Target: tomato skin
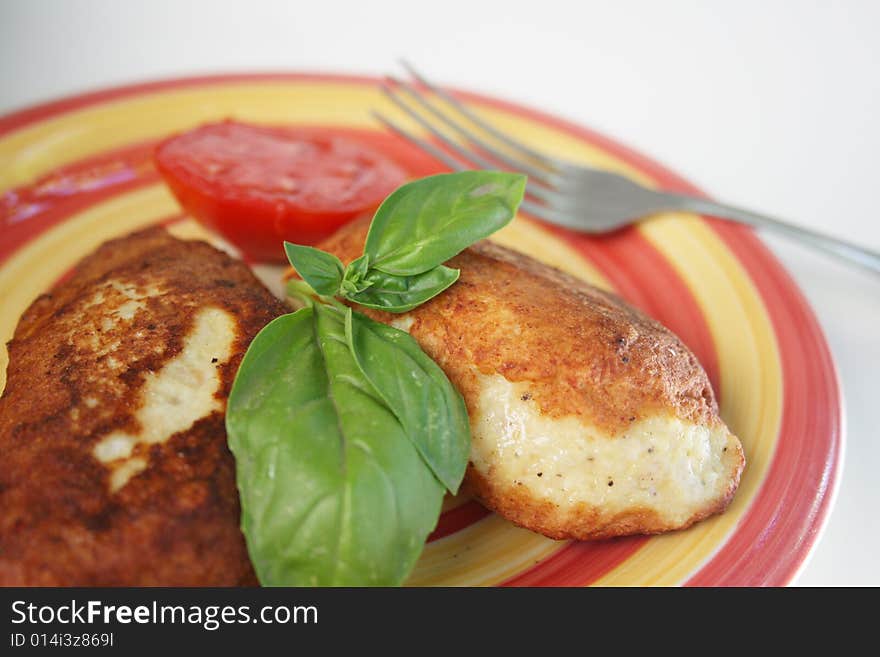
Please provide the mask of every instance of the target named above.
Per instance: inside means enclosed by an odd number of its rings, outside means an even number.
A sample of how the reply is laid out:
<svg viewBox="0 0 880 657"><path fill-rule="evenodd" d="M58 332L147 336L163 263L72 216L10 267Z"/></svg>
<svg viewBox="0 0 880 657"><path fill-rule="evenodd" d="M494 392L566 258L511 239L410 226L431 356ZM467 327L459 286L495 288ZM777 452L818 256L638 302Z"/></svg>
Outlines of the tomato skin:
<svg viewBox="0 0 880 657"><path fill-rule="evenodd" d="M156 166L185 211L236 246L252 261L283 262L285 258L282 241L287 240L302 244L313 244L325 238L346 222L377 207L385 197L406 180L406 173L394 162L368 146L329 128L283 128L250 125L232 121L208 124L165 140L157 147L154 158Z"/></svg>

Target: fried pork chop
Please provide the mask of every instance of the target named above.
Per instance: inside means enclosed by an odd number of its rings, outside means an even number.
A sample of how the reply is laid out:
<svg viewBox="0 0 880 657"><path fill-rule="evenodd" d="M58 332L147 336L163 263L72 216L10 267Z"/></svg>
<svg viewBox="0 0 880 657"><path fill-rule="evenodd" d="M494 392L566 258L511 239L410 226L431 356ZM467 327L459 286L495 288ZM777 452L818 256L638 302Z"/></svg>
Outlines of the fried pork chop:
<svg viewBox="0 0 880 657"><path fill-rule="evenodd" d="M441 295L409 313L398 315L360 308L375 319L408 331L440 366L464 396L471 422L473 441L466 482L485 505L515 523L553 538L589 539L677 530L725 509L736 490L744 464L742 445L721 420L708 378L693 354L668 330L618 298L506 248L484 240L447 263L462 271L458 282ZM346 226L319 246L348 262L361 254L369 223L365 221Z"/></svg>
<svg viewBox="0 0 880 657"><path fill-rule="evenodd" d="M239 507L233 458L227 448L224 421L225 401L240 360L250 341L264 325L286 310L243 265L203 242L179 241L157 227L106 243L81 262L71 278L35 301L22 317L10 344L7 385L0 402L0 585L236 585L257 583L239 527Z"/></svg>

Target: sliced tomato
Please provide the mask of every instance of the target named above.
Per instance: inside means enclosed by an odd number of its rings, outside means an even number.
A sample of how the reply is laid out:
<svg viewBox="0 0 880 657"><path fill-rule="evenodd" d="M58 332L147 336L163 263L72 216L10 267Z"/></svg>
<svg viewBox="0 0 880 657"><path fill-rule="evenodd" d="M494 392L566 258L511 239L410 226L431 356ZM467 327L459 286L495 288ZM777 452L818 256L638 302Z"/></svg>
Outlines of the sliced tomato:
<svg viewBox="0 0 880 657"><path fill-rule="evenodd" d="M365 212L372 210L406 179L405 171L381 153L347 136L341 136L330 129L269 127L227 121L206 125L167 139L158 146L155 157L157 167L183 207L188 213L238 247L253 261L284 261L283 240L310 245L328 236L344 223Z"/></svg>

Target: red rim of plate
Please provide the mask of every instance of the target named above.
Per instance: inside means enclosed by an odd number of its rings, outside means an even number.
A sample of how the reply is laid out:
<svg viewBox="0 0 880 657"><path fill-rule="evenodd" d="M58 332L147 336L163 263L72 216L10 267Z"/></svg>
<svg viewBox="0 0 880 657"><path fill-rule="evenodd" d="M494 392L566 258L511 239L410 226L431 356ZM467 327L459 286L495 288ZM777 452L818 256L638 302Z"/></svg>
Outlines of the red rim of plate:
<svg viewBox="0 0 880 657"><path fill-rule="evenodd" d="M773 326L781 361L784 395L779 437L767 476L733 533L685 584L698 586L729 585L743 586L787 584L798 574L825 524L832 505L842 459L843 437L842 397L834 361L817 320L795 283L764 244L748 228L711 219L707 222L743 266L761 296ZM138 83L85 93L26 108L0 118L0 136L57 115L122 98L188 86L257 82L309 81L377 85L379 78L323 73L245 73L188 77ZM699 195L704 194L681 177L643 155L589 129L537 110L473 93L455 91L458 97L545 124L596 146L649 176L662 188ZM600 563L594 563L591 570L607 572L634 551L645 539L636 537L606 544ZM588 544L574 544L542 563L556 571L555 584L567 583L559 571L581 559L598 557ZM543 576L533 577L530 570L509 580L507 584L549 584ZM701 328L691 339L701 341L712 340ZM813 495L803 495L805 484L816 486ZM705 364L708 372L718 372L714 362ZM585 255L598 256L586 247L578 249ZM627 286L626 280L614 280L619 289ZM709 356L714 350L708 347L701 352ZM50 226L35 229L34 236Z"/></svg>

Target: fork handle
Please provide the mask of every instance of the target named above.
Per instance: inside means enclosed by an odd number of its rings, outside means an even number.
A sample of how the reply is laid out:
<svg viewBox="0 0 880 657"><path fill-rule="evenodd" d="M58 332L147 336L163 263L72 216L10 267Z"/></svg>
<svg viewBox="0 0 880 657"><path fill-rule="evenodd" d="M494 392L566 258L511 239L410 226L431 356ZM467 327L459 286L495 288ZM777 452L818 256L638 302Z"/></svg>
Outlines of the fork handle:
<svg viewBox="0 0 880 657"><path fill-rule="evenodd" d="M699 198L675 194L667 194L676 204L676 209L679 209L739 222L759 228L765 228L796 239L805 244L846 261L868 269L876 273L880 273L880 253L871 250L849 242L743 209Z"/></svg>

